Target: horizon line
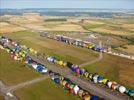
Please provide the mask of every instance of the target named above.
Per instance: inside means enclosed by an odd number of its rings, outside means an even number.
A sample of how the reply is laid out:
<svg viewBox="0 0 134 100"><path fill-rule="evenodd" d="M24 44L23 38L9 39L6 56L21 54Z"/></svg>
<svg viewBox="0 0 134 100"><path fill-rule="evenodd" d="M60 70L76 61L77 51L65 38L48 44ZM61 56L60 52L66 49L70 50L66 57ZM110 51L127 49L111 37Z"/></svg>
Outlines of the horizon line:
<svg viewBox="0 0 134 100"><path fill-rule="evenodd" d="M49 8L0 8L1 9L91 9L96 10L94 9L99 10L99 9L102 10L134 10L134 9L129 9L131 8L126 9L122 8L51 8L47 7Z"/></svg>

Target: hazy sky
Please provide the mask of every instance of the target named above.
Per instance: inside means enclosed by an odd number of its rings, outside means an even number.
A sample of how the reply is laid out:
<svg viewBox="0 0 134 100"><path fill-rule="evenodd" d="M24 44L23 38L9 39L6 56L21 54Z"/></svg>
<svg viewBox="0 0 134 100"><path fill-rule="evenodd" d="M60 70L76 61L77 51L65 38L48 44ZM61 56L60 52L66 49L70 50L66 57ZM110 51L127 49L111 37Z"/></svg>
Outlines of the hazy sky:
<svg viewBox="0 0 134 100"><path fill-rule="evenodd" d="M117 9L134 9L134 0L0 0L0 8L102 8Z"/></svg>

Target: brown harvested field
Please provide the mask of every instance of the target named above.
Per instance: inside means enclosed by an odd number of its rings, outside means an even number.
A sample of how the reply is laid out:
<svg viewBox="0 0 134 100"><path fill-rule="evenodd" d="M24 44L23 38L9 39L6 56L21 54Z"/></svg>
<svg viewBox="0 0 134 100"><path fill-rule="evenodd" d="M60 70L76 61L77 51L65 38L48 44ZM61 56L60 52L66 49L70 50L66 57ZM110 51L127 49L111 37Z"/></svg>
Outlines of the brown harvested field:
<svg viewBox="0 0 134 100"><path fill-rule="evenodd" d="M134 35L134 33L130 32L122 31L110 29L105 27L103 29L102 27L100 28L89 29L95 32L105 33L108 34L121 35L125 36Z"/></svg>
<svg viewBox="0 0 134 100"><path fill-rule="evenodd" d="M57 22L51 21L49 22L45 21L45 17L43 16L34 16L28 15L25 15L21 16L15 16L11 17L9 21L13 23L16 23L30 28L39 30L50 31L74 31L78 32L80 31L85 32L86 30L80 25L70 23L72 22L64 21L66 22L58 21Z"/></svg>
<svg viewBox="0 0 134 100"><path fill-rule="evenodd" d="M118 49L125 52L129 53L134 54L134 45L124 45L125 48L121 48L119 47Z"/></svg>
<svg viewBox="0 0 134 100"><path fill-rule="evenodd" d="M77 31L77 32L81 31L85 31L80 25L72 24L61 24L63 25L59 25L53 28L50 29L53 31Z"/></svg>
<svg viewBox="0 0 134 100"><path fill-rule="evenodd" d="M134 31L134 24L123 24L122 27L125 28L130 29L128 30Z"/></svg>
<svg viewBox="0 0 134 100"><path fill-rule="evenodd" d="M44 17L35 15L25 15L21 16L13 16L8 20L11 22L23 24L34 23L42 23L44 21Z"/></svg>
<svg viewBox="0 0 134 100"><path fill-rule="evenodd" d="M0 22L0 33L10 33L20 31L26 30L24 28L13 25L10 24L5 22Z"/></svg>
<svg viewBox="0 0 134 100"><path fill-rule="evenodd" d="M24 25L30 28L41 30L48 31L69 31L67 32L72 31L80 32L80 31L84 32L87 30L84 30L80 25L65 23L67 24L63 23L65 24L58 24L60 23L55 24L51 23L53 24L45 25L44 23L44 25L30 24Z"/></svg>

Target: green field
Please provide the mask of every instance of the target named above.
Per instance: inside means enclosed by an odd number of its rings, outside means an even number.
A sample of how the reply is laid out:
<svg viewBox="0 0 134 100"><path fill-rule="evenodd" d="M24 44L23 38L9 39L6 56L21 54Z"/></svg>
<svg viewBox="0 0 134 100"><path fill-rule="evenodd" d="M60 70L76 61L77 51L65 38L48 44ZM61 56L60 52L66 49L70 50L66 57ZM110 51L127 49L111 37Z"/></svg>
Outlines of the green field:
<svg viewBox="0 0 134 100"><path fill-rule="evenodd" d="M45 53L49 55L53 55L57 57L58 58L63 59L63 60L72 62L76 64L79 64L90 61L91 60L96 59L98 56L98 54L93 52L90 50L85 49L81 48L77 48L71 45L69 45L56 41L42 37L39 36L39 34L34 33L26 31L22 31L24 32L18 32L10 34L5 34L6 36L19 42L22 44L24 44L28 46L29 47L31 47L40 52Z"/></svg>
<svg viewBox="0 0 134 100"><path fill-rule="evenodd" d="M15 85L20 83L23 82L34 79L41 76L41 75L34 70L29 68L23 63L18 61L14 61L6 51L0 49L0 65L1 63L0 69L1 67L0 74L0 80L1 80L7 85ZM38 83L34 84L23 89L18 90L15 92L18 97L22 100L58 100L62 99L65 100L78 100L80 99L76 97L72 95L71 95L66 91L60 87L55 85L55 84L50 81L50 79L49 79ZM29 37L33 36L34 37L34 35L37 36L36 34L28 32L20 32L21 34L18 33L5 35L8 36L15 40L34 48L41 52L46 52L49 54L54 55L60 58L64 58L66 60L71 60L75 58L67 56L64 56L63 54L59 56L59 55L52 52L53 50L43 47L39 45L34 42L30 42L26 39L27 40L23 40L22 35L25 36L29 36ZM39 38L41 39L45 41L43 38ZM0 99L2 98L1 96ZM34 39L36 38L32 38ZM47 39L46 41L48 41ZM76 61L75 59L74 61ZM7 62L8 60L8 64Z"/></svg>
<svg viewBox="0 0 134 100"><path fill-rule="evenodd" d="M83 25L83 28L87 30L94 29L92 28L97 28L104 27L106 25L104 24L87 24Z"/></svg>
<svg viewBox="0 0 134 100"><path fill-rule="evenodd" d="M9 55L6 51L0 49L0 80L2 80L5 84L9 85L13 85L23 82L30 80L31 80L40 76L41 76L41 75L32 69L29 68L25 66L25 64L21 62L15 61L10 57L10 53Z"/></svg>
<svg viewBox="0 0 134 100"><path fill-rule="evenodd" d="M94 59L97 57L97 54L93 52L86 49L80 48L79 48L62 43L49 39L43 38L45 37L40 37L38 34L27 31L22 31L24 32L18 32L11 34L7 34L5 35L19 42L35 49L40 52L50 54L48 55L53 55L57 57L66 61L70 61L76 64L80 64ZM97 63L84 67L86 68L90 71L92 72L96 72L109 78L118 82L130 86L128 87L133 87L134 81L130 78L133 77L134 77L133 71L134 69L132 66L134 65L133 61L118 57L105 54L103 60ZM5 76L9 76L10 74L9 75L5 75ZM127 69L128 71L125 70ZM9 68L10 70L10 67Z"/></svg>
<svg viewBox="0 0 134 100"><path fill-rule="evenodd" d="M61 87L57 85L54 84L56 83L54 83L49 79L47 79L43 81L32 85L16 91L15 94L22 100L79 100L81 99L76 96L71 95L73 94L69 94L69 92Z"/></svg>
<svg viewBox="0 0 134 100"><path fill-rule="evenodd" d="M60 87L56 85L49 79L43 81L32 85L16 91L16 95L22 100L56 100L69 100L80 100L80 99L72 95L71 95L66 91ZM1 66L0 65L1 70L0 71L0 80L2 80L5 84L9 85L13 85L30 80L31 80L37 77L41 76L33 70L29 69L26 67L25 67L23 63L17 62L11 59L9 54L6 52L2 50L0 50L1 56L0 54L0 59L2 59ZM0 95L0 100L4 100L5 99L1 96ZM5 62L9 61L8 62L8 63Z"/></svg>
<svg viewBox="0 0 134 100"><path fill-rule="evenodd" d="M97 62L91 65L83 67L86 68L89 72L93 73L97 73L103 76L104 76L109 79L120 83L121 84L122 84L128 87L134 88L134 80L131 78L134 77L134 72L133 74L134 69L133 64L134 66L134 61L132 60L127 59L119 57L106 54L104 54L104 58L99 62Z"/></svg>

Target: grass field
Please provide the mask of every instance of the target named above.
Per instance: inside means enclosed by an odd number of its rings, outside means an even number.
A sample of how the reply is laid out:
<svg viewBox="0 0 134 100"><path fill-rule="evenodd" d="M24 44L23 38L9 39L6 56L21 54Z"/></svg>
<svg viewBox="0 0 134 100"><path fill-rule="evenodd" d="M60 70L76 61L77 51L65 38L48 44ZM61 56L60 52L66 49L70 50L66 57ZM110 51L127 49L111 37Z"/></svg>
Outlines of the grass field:
<svg viewBox="0 0 134 100"><path fill-rule="evenodd" d="M32 85L16 91L15 93L20 99L21 100L79 100L81 99L77 97L70 94L65 90L61 87L57 85L54 84L56 83L54 83L49 79L47 79L43 81Z"/></svg>
<svg viewBox="0 0 134 100"><path fill-rule="evenodd" d="M59 41L56 41L42 37L41 37L37 34L25 31L21 32L18 32L10 34L4 34L7 36L30 47L32 47L36 50L40 52L46 53L50 55L53 55L57 57L66 61L70 61L74 63L79 64L86 62L87 62L96 58L97 56L98 58L98 54L86 49L81 48L77 48L73 46L58 42Z"/></svg>
<svg viewBox="0 0 134 100"><path fill-rule="evenodd" d="M73 46L65 45L67 44L62 43L49 39L47 39L43 37L41 37L37 34L26 31L22 31L24 32L18 32L10 34L3 34L17 41L23 43L21 44L26 44L27 46L32 47L40 52L42 52L46 53L50 55L53 55L57 57L66 61L70 61L76 64L80 64L94 59L99 55L93 52L82 48L78 48ZM114 80L118 82L128 86L129 87L133 87L134 89L134 82L132 79L132 77L134 77L133 71L134 69L133 67L134 63L133 61L118 57L105 54L103 60L97 63L93 64L89 66L85 66L85 68L89 70L91 72L96 72L107 77L108 78L112 80Z"/></svg>
<svg viewBox="0 0 134 100"><path fill-rule="evenodd" d="M37 83L19 90L18 90L15 92L18 97L22 100L56 100L54 99L59 100L80 100L80 99L74 96L69 94L68 92L61 88L62 87L57 86L48 79L48 80L43 81L39 83ZM5 51L4 50L0 50L0 65L1 63L0 70L0 80L1 80L7 85L15 85L19 83L34 79L35 78L40 77L41 75L35 71L26 67L23 63L15 61L12 58L11 60L10 54L9 54ZM42 49L43 47L38 44L32 42L27 41L27 39L22 38L21 39L22 35L23 34L30 37L31 36L36 35L33 33L29 33L19 32L19 33L15 34L17 33L10 35L12 34L6 34L6 36L8 35L12 37L14 39L21 42L21 43L25 43L29 46L34 48L34 47L40 51L44 52L45 50L48 53L52 54L52 51L49 52L49 49L46 48ZM66 56L68 57L63 59L68 59L70 60L75 59L69 56ZM58 56L58 54L53 53L56 55L54 56L63 57L67 57L65 56ZM3 98L1 97L0 97L1 100ZM21 35L19 34L20 33L21 33ZM22 40L24 39L24 41ZM38 40L37 42L39 42ZM8 64L7 62L8 60Z"/></svg>
<svg viewBox="0 0 134 100"><path fill-rule="evenodd" d="M7 85L13 85L23 82L30 80L31 80L40 76L41 76L40 74L33 70L26 67L24 63L19 62L15 61L12 59L11 60L10 54L7 53L7 52L0 49L0 80L1 80Z"/></svg>
<svg viewBox="0 0 134 100"><path fill-rule="evenodd" d="M134 61L132 60L130 60L119 57L106 54L104 54L104 58L101 61L88 66L85 66L85 67L88 71L94 73L92 72L98 73L103 76L105 76L105 77L114 81L116 81L124 85L129 87L134 88L134 82L133 78L134 76L134 72L133 74L134 69L133 64L134 66Z"/></svg>
<svg viewBox="0 0 134 100"><path fill-rule="evenodd" d="M59 99L66 100L80 100L80 99L76 97L71 95L66 91L60 87L55 85L50 79L48 79L43 81L32 85L16 91L16 95L22 100L55 100L56 97L56 100L61 100ZM13 85L30 80L31 80L37 77L41 76L33 70L29 69L22 64L23 63L17 62L15 61L10 58L9 53L8 55L6 51L0 50L1 56L0 54L0 59L2 59L0 69L1 67L0 74L0 80L4 81L5 84L9 85ZM5 99L1 96L0 95L0 100L4 100ZM8 62L8 63L5 62L9 61Z"/></svg>
<svg viewBox="0 0 134 100"><path fill-rule="evenodd" d="M39 34L34 33L27 31L15 32L13 31L15 33L7 34L0 34L0 35L4 35L23 44L24 44L29 47L31 47L38 51L42 53L46 53L50 55L53 55L60 59L67 61L73 62L75 64L81 64L95 59L98 57L98 53L93 52L93 51L81 48L79 48L62 43L49 39L43 38L45 37L40 37ZM104 76L112 80L114 80L128 87L134 88L134 81L133 79L134 75L133 70L134 72L134 62L131 60L110 55L104 54L104 58L101 61L85 67L88 71L94 73L94 72ZM75 100L79 100L79 98L72 96L69 95L69 93L60 87L55 85L48 79L43 81L24 88L16 91L16 95L22 100ZM9 54L2 50L0 50L0 80L2 80L5 84L9 85L13 85L33 79L41 76L41 75L30 69L26 67L23 63L15 61L11 59ZM101 32L105 34L110 34L107 36L111 36L111 34L117 35L126 36L126 35L130 37L133 36L133 30L129 28L133 28L133 26L128 23L122 25L123 22L115 23L113 23L105 21L89 21L87 25L85 26L86 30L98 32ZM67 24L65 22L63 26L61 23L55 23L58 25L53 24L51 27L52 23L47 24L41 23L37 23L36 18L35 18L29 23L27 23L27 19L24 23L27 26L37 29L44 29L54 31L74 31L80 31L84 32L85 30L78 24ZM5 27L6 32L10 31L12 32L12 29L16 31L14 28L10 27L5 23L4 22L2 27ZM118 41L111 42L116 44L119 43L118 38L114 38ZM132 46L127 48L132 51L131 52L133 53ZM119 40L122 44L127 41L125 41ZM37 24L33 25L33 20ZM18 19L18 23L22 19ZM19 23L23 24L23 20ZM15 17L13 21L17 19L16 18ZM8 26L8 28L6 27L4 26ZM129 32L128 34L126 33ZM2 98L1 96L0 99Z"/></svg>

